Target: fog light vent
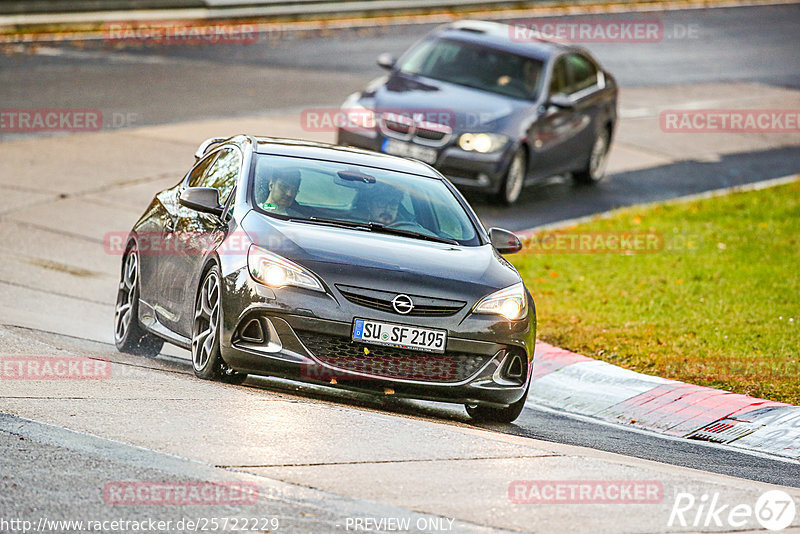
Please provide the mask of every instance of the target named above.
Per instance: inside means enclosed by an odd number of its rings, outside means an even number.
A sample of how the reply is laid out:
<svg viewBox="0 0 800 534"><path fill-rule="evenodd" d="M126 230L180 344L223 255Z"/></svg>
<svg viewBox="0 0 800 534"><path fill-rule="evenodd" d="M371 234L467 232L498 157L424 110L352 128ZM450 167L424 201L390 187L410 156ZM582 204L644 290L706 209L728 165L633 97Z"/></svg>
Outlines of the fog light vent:
<svg viewBox="0 0 800 534"><path fill-rule="evenodd" d="M260 320L256 318L252 318L240 332L240 338L244 341L254 343L264 343L265 340L264 331Z"/></svg>
<svg viewBox="0 0 800 534"><path fill-rule="evenodd" d="M519 355L515 353L511 357L506 370L506 377L514 379L518 379L522 378L523 374L523 364L522 359Z"/></svg>

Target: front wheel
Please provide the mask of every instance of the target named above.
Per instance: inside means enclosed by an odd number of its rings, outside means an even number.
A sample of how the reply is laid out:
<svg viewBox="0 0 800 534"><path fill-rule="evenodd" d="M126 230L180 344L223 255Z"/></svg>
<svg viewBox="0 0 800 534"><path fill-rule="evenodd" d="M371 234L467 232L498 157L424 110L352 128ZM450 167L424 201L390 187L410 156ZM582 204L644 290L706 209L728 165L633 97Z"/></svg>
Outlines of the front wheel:
<svg viewBox="0 0 800 534"><path fill-rule="evenodd" d="M510 423L517 419L523 410L528 394L530 383L529 383L522 398L516 402L504 408L495 408L478 405L464 405L469 416L474 420L478 422Z"/></svg>
<svg viewBox="0 0 800 534"><path fill-rule="evenodd" d="M153 358L159 354L163 346L163 340L148 332L141 327L138 318L139 296L139 267L138 254L136 248L131 248L123 258L122 269L115 306L114 331L115 344L118 351Z"/></svg>
<svg viewBox="0 0 800 534"><path fill-rule="evenodd" d="M522 191L527 169L527 156L524 147L519 147L513 156L499 190L496 196L496 200L500 203L506 205L512 205L517 201Z"/></svg>
<svg viewBox="0 0 800 534"><path fill-rule="evenodd" d="M193 369L196 376L203 379L212 380L217 380L233 384L241 384L247 378L247 374L237 372L227 366L220 354L221 280L220 272L218 266L213 266L204 277L196 300L191 345Z"/></svg>
<svg viewBox="0 0 800 534"><path fill-rule="evenodd" d="M580 171L575 173L573 177L577 183L590 185L599 182L605 175L608 154L610 141L609 132L604 128L597 136L592 147L587 166Z"/></svg>

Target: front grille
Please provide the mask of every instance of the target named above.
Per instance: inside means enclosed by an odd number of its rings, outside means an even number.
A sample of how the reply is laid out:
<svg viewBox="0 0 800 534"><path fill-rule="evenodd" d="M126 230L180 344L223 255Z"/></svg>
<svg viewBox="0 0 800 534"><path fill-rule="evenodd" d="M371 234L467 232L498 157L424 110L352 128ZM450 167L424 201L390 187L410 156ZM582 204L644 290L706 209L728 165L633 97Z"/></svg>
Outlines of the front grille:
<svg viewBox="0 0 800 534"><path fill-rule="evenodd" d="M391 313L397 313L391 302L399 293L375 290L337 284L337 288L346 299L358 305ZM415 316L436 316L440 317L453 315L459 311L465 306L467 302L444 299L433 298L416 295L407 295L412 299L414 306L411 312L402 315Z"/></svg>
<svg viewBox="0 0 800 534"><path fill-rule="evenodd" d="M431 121L424 120L424 112L418 120L401 113L386 112L379 115L379 126L385 136L405 141L415 141L421 144L431 146L442 146L449 140L452 134L452 129L449 125Z"/></svg>
<svg viewBox="0 0 800 534"><path fill-rule="evenodd" d="M452 352L438 354L357 343L347 338L306 331L297 331L298 337L310 352L319 360L327 365L340 370L350 371L372 376L392 379L450 383L463 381L475 375L493 356Z"/></svg>

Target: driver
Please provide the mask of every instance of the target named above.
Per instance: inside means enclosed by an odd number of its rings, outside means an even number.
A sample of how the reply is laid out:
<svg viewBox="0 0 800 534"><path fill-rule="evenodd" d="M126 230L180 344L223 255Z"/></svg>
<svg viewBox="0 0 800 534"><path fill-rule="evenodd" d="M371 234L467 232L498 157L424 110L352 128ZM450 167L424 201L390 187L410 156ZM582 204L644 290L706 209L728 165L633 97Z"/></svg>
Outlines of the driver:
<svg viewBox="0 0 800 534"><path fill-rule="evenodd" d="M398 214L403 194L401 191L393 187L384 185L373 192L368 202L368 209L369 221L373 222L377 222L387 226L398 221Z"/></svg>
<svg viewBox="0 0 800 534"><path fill-rule="evenodd" d="M302 212L295 199L299 189L301 181L301 175L299 170L295 169L276 169L268 184L269 191L269 195L265 202L260 205L263 209L272 213L288 216L301 216Z"/></svg>

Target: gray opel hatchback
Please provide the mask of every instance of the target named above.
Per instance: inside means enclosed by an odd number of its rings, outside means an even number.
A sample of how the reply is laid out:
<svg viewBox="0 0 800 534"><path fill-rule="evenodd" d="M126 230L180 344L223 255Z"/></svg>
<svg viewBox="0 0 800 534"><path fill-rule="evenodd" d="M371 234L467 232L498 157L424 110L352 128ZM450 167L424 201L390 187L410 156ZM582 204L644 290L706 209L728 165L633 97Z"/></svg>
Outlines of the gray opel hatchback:
<svg viewBox="0 0 800 534"><path fill-rule="evenodd" d="M115 313L115 341L121 351L155 356L165 341L190 350L196 376L239 384L250 374L267 375L398 396L464 404L473 418L510 422L520 414L529 392L537 324L534 303L517 270L501 255L521 250L521 242L512 233L494 228L487 231L459 192L437 171L423 163L362 150L302 141L244 136L208 140L199 147L195 166L174 186L158 193L130 232L125 246Z"/></svg>

